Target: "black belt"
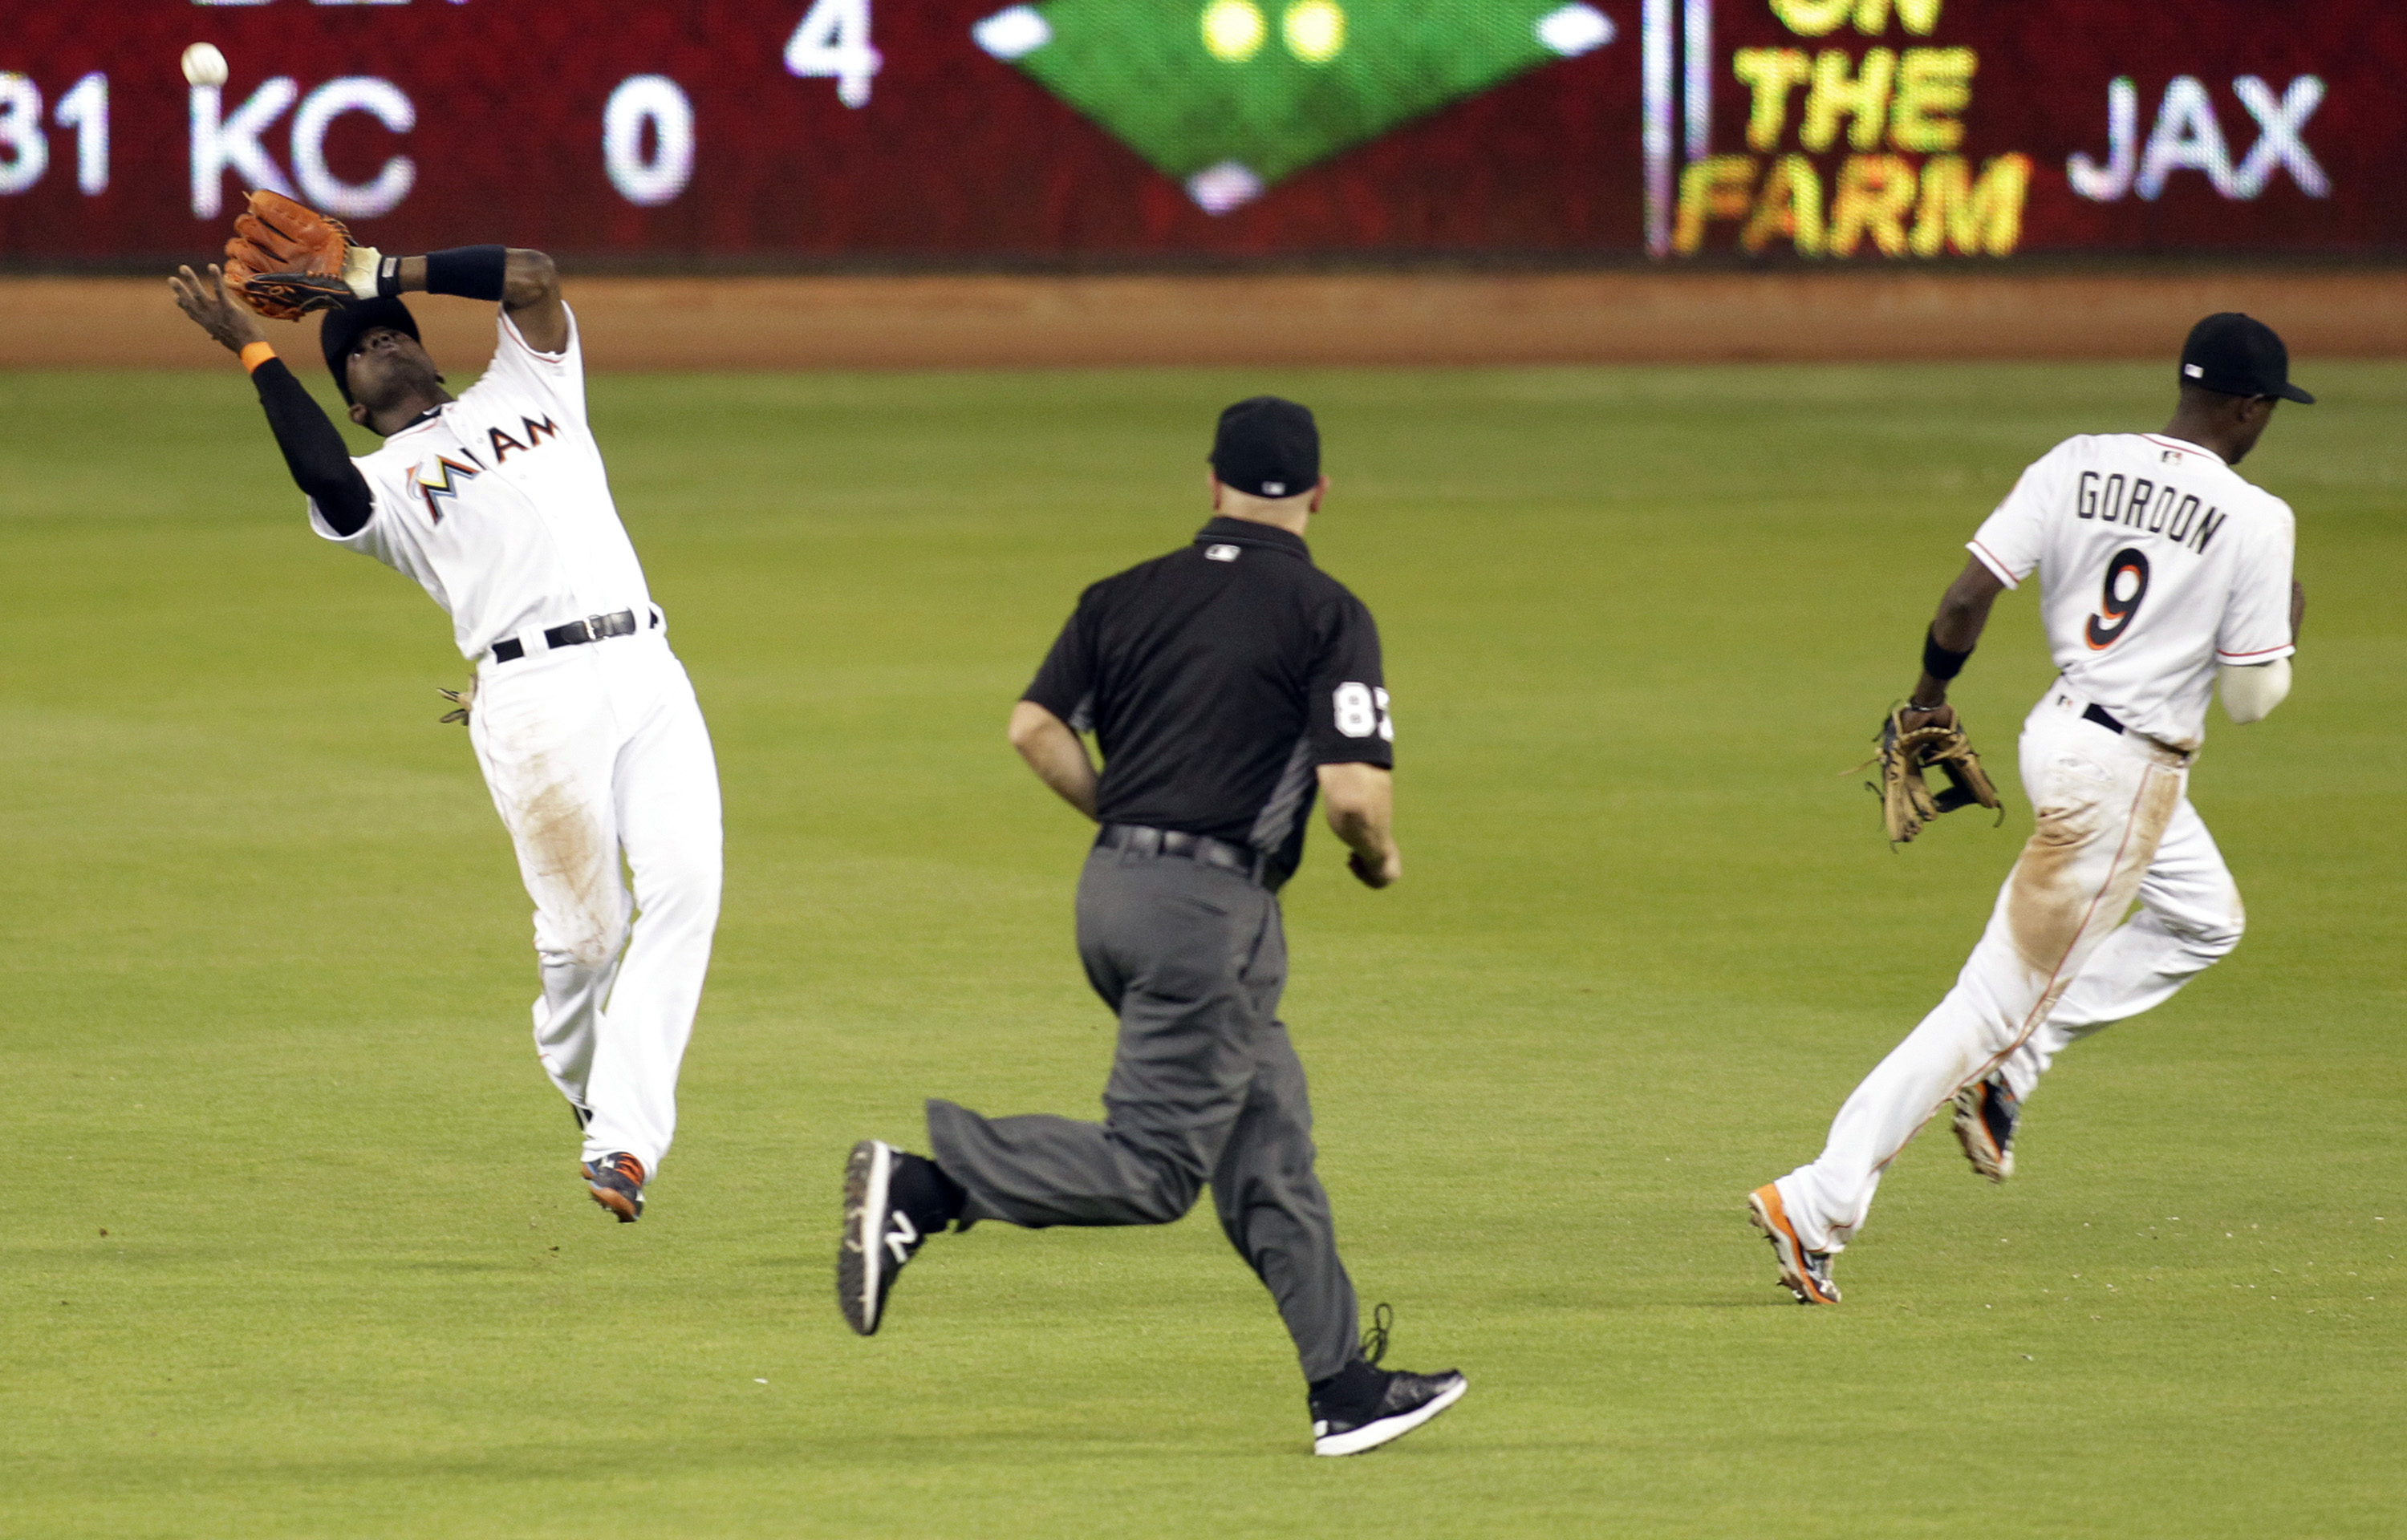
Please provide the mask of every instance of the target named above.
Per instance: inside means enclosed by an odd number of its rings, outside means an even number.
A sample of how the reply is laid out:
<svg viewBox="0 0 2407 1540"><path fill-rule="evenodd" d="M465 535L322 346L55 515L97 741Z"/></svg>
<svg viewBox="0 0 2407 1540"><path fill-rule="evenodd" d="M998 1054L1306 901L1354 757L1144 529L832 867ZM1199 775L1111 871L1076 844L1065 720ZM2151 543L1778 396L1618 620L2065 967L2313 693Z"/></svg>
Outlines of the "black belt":
<svg viewBox="0 0 2407 1540"><path fill-rule="evenodd" d="M1095 847L1152 855L1176 856L1229 870L1260 886L1270 886L1265 878L1269 856L1253 849L1213 837L1142 826L1104 824L1098 834Z"/></svg>
<svg viewBox="0 0 2407 1540"><path fill-rule="evenodd" d="M2081 713L2084 719L2120 734L2130 736L2178 756L2186 762L2189 760L2192 752L2176 748L2148 735L2128 728L2102 707L2094 703L2088 703Z"/></svg>
<svg viewBox="0 0 2407 1540"><path fill-rule="evenodd" d="M626 610L605 615L595 615L546 629L543 634L547 644L555 649L598 642L605 639L635 634L639 628L634 611ZM490 651L495 663L513 661L524 656L524 645L513 637L495 643Z"/></svg>

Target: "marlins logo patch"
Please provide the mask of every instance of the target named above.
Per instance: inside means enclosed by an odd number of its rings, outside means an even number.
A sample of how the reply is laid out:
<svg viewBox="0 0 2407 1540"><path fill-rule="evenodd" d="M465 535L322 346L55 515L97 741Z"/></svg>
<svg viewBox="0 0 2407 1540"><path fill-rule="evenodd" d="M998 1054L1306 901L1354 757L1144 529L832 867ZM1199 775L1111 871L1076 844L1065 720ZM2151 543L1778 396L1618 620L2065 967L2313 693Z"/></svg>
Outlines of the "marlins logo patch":
<svg viewBox="0 0 2407 1540"><path fill-rule="evenodd" d="M480 473L479 468L472 464L464 464L447 456L438 456L431 465L421 461L415 473L417 484L433 522L440 523L444 511L438 500L458 498L461 483Z"/></svg>

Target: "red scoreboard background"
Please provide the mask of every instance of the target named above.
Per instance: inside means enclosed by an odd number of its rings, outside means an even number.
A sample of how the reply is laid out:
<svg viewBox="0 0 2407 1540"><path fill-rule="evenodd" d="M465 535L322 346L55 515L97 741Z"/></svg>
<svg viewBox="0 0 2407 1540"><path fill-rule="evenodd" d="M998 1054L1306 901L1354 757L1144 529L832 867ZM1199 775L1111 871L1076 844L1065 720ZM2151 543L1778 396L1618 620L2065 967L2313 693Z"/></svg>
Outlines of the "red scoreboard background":
<svg viewBox="0 0 2407 1540"><path fill-rule="evenodd" d="M217 246L246 185L278 185L342 215L388 249L498 239L583 257L763 264L875 261L935 264L1332 256L1803 261L1887 264L2046 252L2407 253L2407 4L2384 0L1603 0L1566 6L1575 47L1241 194L1210 196L1160 169L1018 66L990 21L1070 5L1141 7L1159 30L1167 0L126 0L116 6L6 0L0 30L0 261L20 269L151 261ZM1296 0L1286 36L1372 36L1476 15L1481 0ZM232 65L223 87L187 86L177 61L193 41L218 44ZM1207 41L1230 5L1272 26L1283 0L1194 0ZM1297 6L1312 6L1320 32L1298 34Z"/></svg>

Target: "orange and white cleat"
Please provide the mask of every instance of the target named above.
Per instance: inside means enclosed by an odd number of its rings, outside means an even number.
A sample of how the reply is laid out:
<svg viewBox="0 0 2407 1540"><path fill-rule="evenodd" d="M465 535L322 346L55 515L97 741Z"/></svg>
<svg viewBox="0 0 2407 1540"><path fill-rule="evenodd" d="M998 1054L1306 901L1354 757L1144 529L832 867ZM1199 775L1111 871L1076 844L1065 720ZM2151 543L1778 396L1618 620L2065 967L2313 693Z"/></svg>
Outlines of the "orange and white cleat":
<svg viewBox="0 0 2407 1540"><path fill-rule="evenodd" d="M1830 1278L1831 1252L1810 1250L1802 1243L1787 1216L1775 1184L1766 1184L1749 1194L1748 1207L1751 1222L1762 1232L1776 1254L1780 1283L1789 1290L1801 1305L1838 1304L1842 1295Z"/></svg>
<svg viewBox="0 0 2407 1540"><path fill-rule="evenodd" d="M644 1208L644 1185L648 1176L640 1159L624 1152L613 1152L579 1166L594 1202L613 1214L620 1223L635 1222L641 1216Z"/></svg>

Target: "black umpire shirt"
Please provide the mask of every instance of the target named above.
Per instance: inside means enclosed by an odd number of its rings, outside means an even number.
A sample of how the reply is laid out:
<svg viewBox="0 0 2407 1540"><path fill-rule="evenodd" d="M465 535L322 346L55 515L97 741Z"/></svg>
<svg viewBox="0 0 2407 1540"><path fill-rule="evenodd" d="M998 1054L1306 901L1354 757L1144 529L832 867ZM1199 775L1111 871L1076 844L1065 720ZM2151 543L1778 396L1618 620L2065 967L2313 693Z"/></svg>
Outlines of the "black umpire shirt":
<svg viewBox="0 0 2407 1540"><path fill-rule="evenodd" d="M1089 586L1025 696L1079 731L1093 730L1104 759L1097 798L1100 819L1217 837L1269 854L1268 879L1275 887L1299 864L1319 764L1360 762L1392 767L1392 733L1375 626L1366 607L1342 585L1315 567L1303 539L1268 524L1216 516L1188 546Z"/></svg>

